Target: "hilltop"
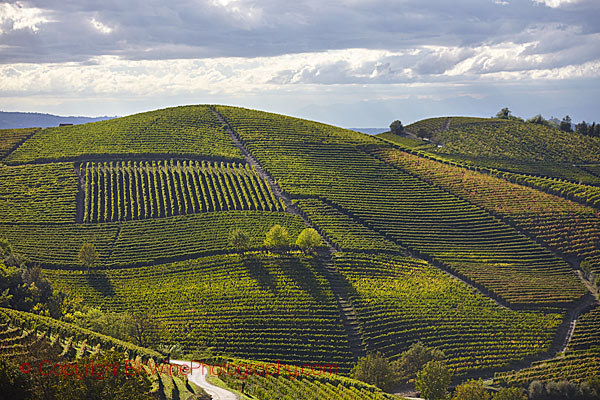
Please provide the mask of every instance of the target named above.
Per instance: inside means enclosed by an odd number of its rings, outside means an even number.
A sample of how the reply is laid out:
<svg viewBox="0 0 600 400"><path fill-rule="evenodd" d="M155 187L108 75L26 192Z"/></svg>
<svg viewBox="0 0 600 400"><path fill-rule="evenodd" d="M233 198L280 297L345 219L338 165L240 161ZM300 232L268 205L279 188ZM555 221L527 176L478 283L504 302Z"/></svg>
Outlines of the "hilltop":
<svg viewBox="0 0 600 400"><path fill-rule="evenodd" d="M291 364L335 364L339 369L334 377L298 382L297 393L334 383L340 392L353 388L386 398L382 391L347 378L358 359L375 352L394 362L417 341L440 350L457 383L472 377L501 377L500 381L527 384L527 379L507 374L511 369L529 367L532 361L545 361L564 351L570 352L571 380L583 379L578 367L597 355L581 336L596 338L595 330L575 330L575 320L594 321L600 259L600 203L591 187L566 179L558 190L530 168L564 160L595 163L597 141L563 137L550 139L551 132L529 124L451 117L409 125L410 133L420 126L431 126L430 142L384 134L373 136L312 121L248 109L217 105L194 105L164 109L75 126L0 131L6 145L0 149L0 238L7 238L14 252L40 267L53 286L85 307L119 315L144 311L166 332L163 336L150 335L142 345L154 350L177 345L183 354ZM84 244L94 244L97 260L86 265L78 255ZM257 378L255 396L282 389ZM298 238L312 228L320 241L308 248ZM240 381L228 378L226 383L239 390ZM556 171L571 171L565 161Z"/></svg>

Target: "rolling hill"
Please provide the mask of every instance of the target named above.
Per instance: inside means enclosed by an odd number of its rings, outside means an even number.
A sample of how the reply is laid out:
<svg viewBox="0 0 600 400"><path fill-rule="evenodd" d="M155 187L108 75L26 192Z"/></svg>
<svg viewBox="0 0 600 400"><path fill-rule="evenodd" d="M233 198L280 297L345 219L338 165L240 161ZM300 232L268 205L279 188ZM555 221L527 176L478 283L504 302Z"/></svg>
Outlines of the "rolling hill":
<svg viewBox="0 0 600 400"><path fill-rule="evenodd" d="M596 355L597 330L584 328L596 321L597 284L594 273L600 273L600 213L593 184L600 178L572 163L595 163L600 143L589 138L556 138L554 131L522 123L452 117L428 120L406 127L410 130L426 129L440 146L386 134L372 136L320 123L260 111L217 105L195 105L160 110L89 124L22 131L0 130L5 145L0 162L0 238L7 238L16 253L40 266L55 288L72 298L81 298L84 305L116 313L147 311L168 330L168 338L149 343L150 348L178 344L184 353L289 364L335 364L346 377L364 354L381 353L392 362L417 341L442 350L457 382L473 377L498 377L497 382L530 383L512 369L558 366L555 356L591 359ZM267 399L282 391L320 398L365 398L367 392L377 399L389 396L371 386L337 375L324 379L302 379L291 385L280 375L275 384L253 376L255 397ZM296 239L305 228L314 228L323 241L314 252L302 249ZM84 242L95 245L99 261L88 270L77 257ZM286 246L275 246L264 239L274 225L284 226L289 234ZM245 231L248 239L242 247L231 240L233 232ZM225 383L239 391L240 381L224 378ZM582 379L579 373L561 377Z"/></svg>

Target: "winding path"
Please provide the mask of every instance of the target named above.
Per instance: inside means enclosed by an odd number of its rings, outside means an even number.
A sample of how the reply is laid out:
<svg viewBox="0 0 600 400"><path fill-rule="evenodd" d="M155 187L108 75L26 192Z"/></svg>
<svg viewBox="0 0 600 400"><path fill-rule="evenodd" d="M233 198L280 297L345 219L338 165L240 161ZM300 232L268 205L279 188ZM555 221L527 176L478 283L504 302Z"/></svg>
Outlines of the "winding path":
<svg viewBox="0 0 600 400"><path fill-rule="evenodd" d="M211 384L206 379L209 370L205 365L197 366L195 361L192 370L192 361L174 360L170 360L170 363L185 366L191 369L191 373L187 376L189 380L201 388L211 396L213 400L239 400L239 397L235 394L227 390Z"/></svg>

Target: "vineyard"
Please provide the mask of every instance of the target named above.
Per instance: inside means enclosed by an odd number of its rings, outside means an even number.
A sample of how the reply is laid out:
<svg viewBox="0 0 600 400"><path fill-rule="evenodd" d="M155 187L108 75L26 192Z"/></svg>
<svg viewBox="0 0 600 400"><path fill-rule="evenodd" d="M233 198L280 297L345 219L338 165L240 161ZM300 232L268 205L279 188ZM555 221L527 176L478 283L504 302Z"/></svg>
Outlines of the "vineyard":
<svg viewBox="0 0 600 400"><path fill-rule="evenodd" d="M96 224L60 224L56 225L34 224L19 225L11 224L0 224L0 237L8 239L16 251L32 261L46 266L68 268L79 268L78 253L83 243L94 243L97 249L101 265L108 268L121 266L151 264L161 260L172 260L220 252L235 251L229 242L229 236L234 229L238 228L247 232L250 237L250 248L259 249L264 247L263 243L266 232L275 224L285 225L294 239L304 227L303 221L299 217L287 213L262 211L228 211L226 212L211 212L194 215L169 217L154 219Z"/></svg>
<svg viewBox="0 0 600 400"><path fill-rule="evenodd" d="M193 157L202 157L239 162L243 160L240 153L207 106L186 106L148 112L115 119L79 125L42 129L6 158L6 163L23 163L47 160L54 161L63 160L92 159L129 156L145 157L154 155Z"/></svg>
<svg viewBox="0 0 600 400"><path fill-rule="evenodd" d="M393 359L413 343L420 341L444 351L448 364L457 375L505 367L511 363L532 355L549 350L557 328L563 317L559 314L549 314L530 312L516 312L499 306L489 299L477 293L424 262L412 259L386 256L374 256L346 253L335 258L335 266L350 283L355 293L351 299L356 311L368 350L382 352Z"/></svg>
<svg viewBox="0 0 600 400"><path fill-rule="evenodd" d="M316 197L327 200L346 212L356 221L394 241L419 256L436 262L516 307L566 307L580 298L586 291L567 263L557 258L539 245L479 208L459 198L391 166L362 151L366 144L382 144L377 139L365 136L358 141L341 129L324 126L309 126L290 118L232 108L219 108L256 158L289 194L299 197ZM339 143L332 147L323 141Z"/></svg>
<svg viewBox="0 0 600 400"><path fill-rule="evenodd" d="M510 182L490 175L445 164L393 149L385 148L383 149L373 149L373 153L382 159L454 194L496 215L508 220L521 231L535 238L549 248L559 253L574 257L581 261L588 260L596 270L600 272L600 212L596 210L559 197Z"/></svg>
<svg viewBox="0 0 600 400"><path fill-rule="evenodd" d="M26 128L24 129L0 129L0 158L6 156L9 152L11 150L21 142L25 140L25 139L39 130L39 128Z"/></svg>
<svg viewBox="0 0 600 400"><path fill-rule="evenodd" d="M560 178L575 182L596 185L600 185L600 177L572 165L575 164L600 164L600 139L575 133L567 133L541 125L516 121L492 119L451 117L449 130L441 130L444 118L427 119L407 126L408 130L415 133L420 129L433 133L431 140L442 145L439 147L431 147L426 150L457 161L485 167L541 176Z"/></svg>
<svg viewBox="0 0 600 400"><path fill-rule="evenodd" d="M589 309L600 269L600 139L514 121L463 117L438 117L408 125L410 133L431 133L431 142L384 133L375 137L321 123L235 107L201 105L170 108L89 124L42 129L0 131L0 255L8 266L18 262L29 268L39 265L58 295L82 300L82 306L115 312L147 312L166 332L169 344L179 344L184 355L200 354L215 358L279 362L296 366L306 364L338 364L340 374L348 376L360 355L379 352L393 362L415 342L441 350L456 380L496 374L496 383L525 385L533 379L582 381L600 373L600 308ZM166 340L154 338L148 350L44 316L0 308L0 353L15 357L42 342L70 359L112 348L133 358L160 360ZM246 392L259 399L391 399L389 395L370 385L337 375L310 376L292 380L282 376L266 378L254 375L247 380ZM161 399L190 398L199 393L188 381L162 376L152 382ZM314 231L326 239L327 246L307 244ZM239 391L242 381L225 375L224 383ZM93 262L86 263L87 244L94 244ZM568 327L576 325L569 343Z"/></svg>
<svg viewBox="0 0 600 400"><path fill-rule="evenodd" d="M263 364L244 360L228 360L229 365L240 365L259 372L258 374L251 374L243 380L238 377L225 374L218 375L230 388L240 391L243 383L247 386L245 393L262 400L294 400L298 399L311 400L389 400L398 398L385 393L377 387L337 375L323 372L317 368L316 372L307 367L304 371L301 367L290 365L285 365L280 368L280 372L268 377L260 374Z"/></svg>
<svg viewBox="0 0 600 400"><path fill-rule="evenodd" d="M209 399L203 390L188 382L185 375L174 376L170 374L152 374L151 369L157 363L162 362L163 356L157 352L136 346L126 342L96 333L74 325L57 321L50 318L9 309L0 309L0 355L17 363L28 362L33 365L37 365L44 360L36 358L41 350L46 357L50 354L58 354L58 359L53 361L63 363L74 362L86 356L95 355L111 349L126 353L128 358L135 363L141 363L153 382L152 393L161 398L171 400L187 399L191 396L196 396L200 399Z"/></svg>
<svg viewBox="0 0 600 400"><path fill-rule="evenodd" d="M551 360L534 363L531 367L522 370L496 374L494 381L509 384L525 384L533 380L550 381L567 380L575 382L579 382L596 377L600 374L600 309L596 308L581 317L577 322L576 328L572 339L566 352Z"/></svg>
<svg viewBox="0 0 600 400"><path fill-rule="evenodd" d="M56 164L12 166L0 165L0 223L33 223L48 222L54 223L75 221L76 210L77 182L72 163L54 163Z"/></svg>
<svg viewBox="0 0 600 400"><path fill-rule="evenodd" d="M46 274L56 286L67 293L80 296L89 304L114 311L139 310L150 310L156 318L167 325L170 337L188 351L211 347L218 353L234 354L245 358L297 364L308 363L337 363L341 371L348 372L352 359L346 334L340 321L336 302L316 260L310 257L289 255L284 256L254 253L243 256L235 255L214 256L157 266L112 270L87 274L77 271L45 270ZM105 288L103 293L96 288Z"/></svg>
<svg viewBox="0 0 600 400"><path fill-rule="evenodd" d="M283 211L284 205L274 195L269 185L248 165L192 161L169 160L165 161L84 163L81 168L85 189L83 222L105 222L176 216L204 212L238 210Z"/></svg>

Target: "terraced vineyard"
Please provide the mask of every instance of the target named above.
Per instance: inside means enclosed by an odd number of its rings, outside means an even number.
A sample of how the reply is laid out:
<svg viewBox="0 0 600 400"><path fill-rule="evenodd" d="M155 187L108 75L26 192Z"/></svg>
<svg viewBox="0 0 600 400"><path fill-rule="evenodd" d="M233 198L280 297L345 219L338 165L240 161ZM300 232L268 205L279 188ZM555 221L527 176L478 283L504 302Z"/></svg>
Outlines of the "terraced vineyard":
<svg viewBox="0 0 600 400"><path fill-rule="evenodd" d="M286 365L280 368L280 373L272 376L262 376L258 374L252 374L243 380L239 377L223 374L218 376L231 388L240 391L243 383L247 386L245 393L262 400L294 400L298 399L313 400L333 399L346 400L389 400L398 398L385 393L377 387L337 375L323 372L320 368L315 371L307 367L303 370L300 366ZM240 360L227 360L230 365L241 365L260 371L264 364Z"/></svg>
<svg viewBox="0 0 600 400"><path fill-rule="evenodd" d="M189 161L171 160L165 161L84 163L81 172L85 189L83 222L104 222L175 216L212 211L245 210L277 211L283 209L283 204L278 201L268 184L248 165Z"/></svg>
<svg viewBox="0 0 600 400"><path fill-rule="evenodd" d="M578 321L573 337L566 352L552 359L535 363L530 367L522 370L496 374L495 381L512 385L526 384L532 380L549 381L568 380L576 383L600 376L600 308L596 308L582 316Z"/></svg>
<svg viewBox="0 0 600 400"><path fill-rule="evenodd" d="M532 312L516 312L499 306L489 299L477 293L424 262L406 258L346 253L334 258L335 266L352 286L352 301L369 351L381 351L393 359L413 343L420 341L444 351L448 364L457 375L488 369L498 369L529 356L549 350L558 326L562 318L561 314L548 314Z"/></svg>
<svg viewBox="0 0 600 400"><path fill-rule="evenodd" d="M115 119L79 125L42 129L4 160L9 163L23 163L46 160L54 161L59 160L98 159L114 157L133 156L144 158L157 155L205 157L239 162L243 160L240 153L207 106L186 106L148 112Z"/></svg>
<svg viewBox="0 0 600 400"><path fill-rule="evenodd" d="M97 123L23 132L0 132L6 139L0 153L0 239L7 239L13 251L7 261L39 265L56 290L71 299L83 298L83 306L118 312L147 311L166 327L168 339L153 339L152 348L179 343L184 353L290 364L338 364L340 374L348 375L361 354L380 352L393 361L418 340L441 350L458 380L526 366L532 360L540 360L529 368L497 375L498 382L525 384L534 378L548 379L563 376L577 381L598 374L598 309L579 318L566 354L553 357L568 336L569 323L591 302L594 279L583 280L572 266L587 259L598 274L600 255L600 188L593 185L600 177L594 168L600 143L597 139L560 135L548 128L508 121L454 117L424 120L408 128L433 131L432 143L388 136L387 140L323 124L269 113L224 106L189 106L165 109ZM58 334L70 357L108 346L141 358L160 358L154 350L142 349L50 318L0 309L0 339L10 337L17 355L44 332L52 339ZM258 399L302 398L389 399L388 394L366 384L338 376L304 377L298 380L252 376L246 389ZM162 397L189 397L196 394L188 382L161 377L153 384ZM315 229L328 243L312 253L310 240L296 240L307 226ZM78 256L85 242L95 245L99 261L89 268ZM226 377L226 383L239 390L241 381ZM289 235L278 235L274 225L285 227ZM10 254L3 240L0 257Z"/></svg>
<svg viewBox="0 0 600 400"><path fill-rule="evenodd" d="M21 142L25 140L29 136L33 134L39 130L39 128L26 128L24 129L0 129L0 158L5 156L15 147Z"/></svg>
<svg viewBox="0 0 600 400"><path fill-rule="evenodd" d="M600 164L600 139L575 133L567 133L540 125L509 120L450 117L450 129L442 131L440 127L441 118L427 119L408 126L407 130L424 129L429 132L435 132L431 140L443 146L426 149L432 153L442 155L447 158L475 165L521 173L565 179L572 182L596 185L600 185L600 177L573 165L574 164Z"/></svg>
<svg viewBox="0 0 600 400"><path fill-rule="evenodd" d="M170 338L189 351L210 347L219 353L234 354L245 358L297 364L308 363L338 363L341 372L349 372L352 360L346 334L340 320L336 302L316 260L310 257L289 255L284 256L255 253L244 256L230 255L207 257L170 264L90 273L45 270L46 275L64 292L84 297L88 304L116 311L135 310L151 310L154 316L168 326Z"/></svg>
<svg viewBox="0 0 600 400"><path fill-rule="evenodd" d="M0 223L43 223L74 222L76 213L77 182L72 163L56 163L55 164L12 166L0 165Z"/></svg>
<svg viewBox="0 0 600 400"><path fill-rule="evenodd" d="M291 236L295 238L305 226L302 220L298 217L287 213L262 211L228 211L226 212L211 212L194 215L98 224L61 224L57 225L35 224L20 225L10 224L0 224L0 237L7 238L17 253L22 254L32 261L47 266L73 268L79 268L78 253L84 242L96 244L102 267L110 267L145 264L191 257L218 252L235 251L229 243L230 232L238 227L250 235L250 247L254 249L264 248L263 241L266 233L275 223L287 227Z"/></svg>
<svg viewBox="0 0 600 400"><path fill-rule="evenodd" d="M165 373L152 373L151 367L155 368L156 364L163 362L163 356L155 351L143 348L66 323L57 321L50 318L9 309L0 308L0 355L19 364L25 362L37 367L44 360L35 358L39 355L31 350L42 349L47 358L48 352L59 355L57 359L52 362L73 363L86 356L97 355L104 351L112 349L125 352L134 365L142 364L153 383L152 393L160 398L169 400L188 399L190 395L200 399L210 399L203 390L188 382L185 375L173 375ZM50 382L46 380L46 386Z"/></svg>
<svg viewBox="0 0 600 400"><path fill-rule="evenodd" d="M508 220L521 231L535 238L551 249L571 257L575 257L580 261L588 260L596 271L600 271L600 212L596 210L550 194L509 182L493 176L438 162L389 148L373 148L371 152L384 160L450 192L496 215Z"/></svg>
<svg viewBox="0 0 600 400"><path fill-rule="evenodd" d="M446 192L392 167L361 150L365 144L382 144L374 138L363 136L358 140L342 129L320 125L307 125L303 122L280 116L232 108L217 108L227 119L256 158L288 193L300 197L316 197L326 199L355 220L413 251L418 256L433 260L516 307L566 307L580 298L586 291L567 263L557 258L537 244L480 209Z"/></svg>

